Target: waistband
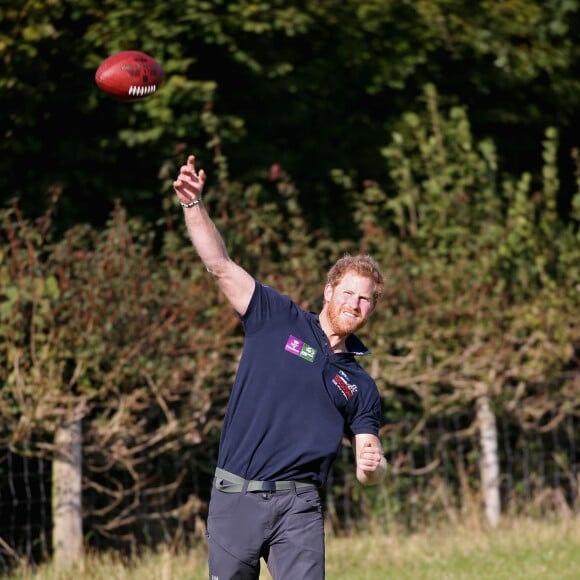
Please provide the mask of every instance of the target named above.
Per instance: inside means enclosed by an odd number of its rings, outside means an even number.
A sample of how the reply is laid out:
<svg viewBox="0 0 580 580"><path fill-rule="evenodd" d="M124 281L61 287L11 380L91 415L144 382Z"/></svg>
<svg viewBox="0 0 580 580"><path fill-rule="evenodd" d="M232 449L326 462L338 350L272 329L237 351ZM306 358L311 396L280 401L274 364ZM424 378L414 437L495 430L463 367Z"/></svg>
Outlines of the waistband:
<svg viewBox="0 0 580 580"><path fill-rule="evenodd" d="M317 486L313 483L301 481L272 481L246 480L234 474L217 467L215 471L214 484L217 490L228 493L263 492L268 492L288 490L294 490L308 488L316 488Z"/></svg>

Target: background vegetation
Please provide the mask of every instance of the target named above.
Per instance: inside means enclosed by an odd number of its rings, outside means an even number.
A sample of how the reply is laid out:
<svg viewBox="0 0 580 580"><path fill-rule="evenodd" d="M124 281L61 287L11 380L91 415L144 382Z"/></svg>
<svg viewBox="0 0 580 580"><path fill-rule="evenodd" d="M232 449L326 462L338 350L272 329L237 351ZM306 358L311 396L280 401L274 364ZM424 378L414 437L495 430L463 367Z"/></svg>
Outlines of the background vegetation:
<svg viewBox="0 0 580 580"><path fill-rule="evenodd" d="M564 181L558 206L566 214L575 186L569 150L576 145L580 92L578 68L578 4L576 0L506 0L499 2L456 0L302 0L298 2L234 0L167 0L161 4L139 0L104 1L82 0L17 0L1 5L0 34L2 73L0 77L0 188L2 199L21 198L26 207L41 213L51 188L63 188L59 218L66 226L84 220L104 224L116 198L121 198L132 214L143 214L153 221L162 213L158 177L174 170L166 165L182 160L186 151L195 151L207 166L213 165L213 154L203 154L221 140L233 176L244 181L266 178L271 164L279 164L296 181L307 218L341 236L349 233L348 212L329 212L343 195L329 175L337 167L351 173L358 187L368 178L393 188L380 153L404 111L421 108L419 98L426 83L435 83L445 106L466 106L476 138L492 138L498 148L502 170L517 174L539 167L542 137L547 126L558 127L562 138L559 155ZM165 88L153 99L129 106L114 102L95 90L94 71L104 57L121 49L139 49L156 56L168 73Z"/></svg>
<svg viewBox="0 0 580 580"><path fill-rule="evenodd" d="M363 335L374 353L369 367L384 398L384 442L395 479L403 486L421 469L437 469L445 438L428 458L418 432L435 424L467 441L475 428L475 402L486 396L515 446L525 432L553 433L567 424L565 449L553 447L550 460L565 475L552 482L532 476L535 498L551 486L562 494L556 509L578 510L577 462L580 379L578 375L580 250L578 228L580 193L576 126L580 101L578 2L517 0L497 2L306 0L300 2L83 0L19 1L0 6L0 240L0 443L12 453L51 460L57 427L82 416L86 528L94 545L137 545L176 537L202 518L221 423L242 339L237 321L218 294L188 243L170 184L188 152L194 152L210 175L206 200L233 256L263 281L291 294L305 309L318 309L323 271L344 252L370 252L382 263L387 282L385 302ZM97 91L93 73L103 58L120 49L139 49L155 56L166 69L166 84L154 97L132 104L113 101ZM413 506L455 515L478 482L477 445L472 445L469 470L445 473L449 494L426 489ZM340 492L353 497L354 515L367 525L377 498L359 495L349 482L348 460L337 464ZM555 505L552 496L532 506L541 514ZM330 511L337 533L344 525L344 513ZM513 494L503 497L505 511L520 505ZM143 537L142 516L159 523ZM405 498L392 509L405 511Z"/></svg>
<svg viewBox="0 0 580 580"><path fill-rule="evenodd" d="M528 579L569 580L576 578L579 558L580 531L577 520L565 523L545 521L516 520L492 534L483 530L461 527L426 530L410 536L375 534L344 538L330 537L327 543L327 579L332 580L357 580L412 579L420 578L447 579L524 580ZM125 561L113 554L94 554L85 559L81 567L66 573L58 573L49 565L42 566L33 573L36 580L72 580L76 579L105 580L170 580L204 580L207 576L203 549L173 553L169 551L149 552L137 561ZM31 572L23 567L15 578L27 578ZM261 579L266 580L272 578L263 565Z"/></svg>

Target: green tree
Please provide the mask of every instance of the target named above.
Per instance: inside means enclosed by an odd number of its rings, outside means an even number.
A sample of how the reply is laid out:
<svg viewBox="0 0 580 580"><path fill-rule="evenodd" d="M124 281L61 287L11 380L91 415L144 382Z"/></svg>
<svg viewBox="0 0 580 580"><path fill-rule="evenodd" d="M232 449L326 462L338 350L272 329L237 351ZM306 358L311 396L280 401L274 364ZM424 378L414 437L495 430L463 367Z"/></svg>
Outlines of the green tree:
<svg viewBox="0 0 580 580"><path fill-rule="evenodd" d="M366 247L388 263L389 299L384 332L401 364L385 365L382 375L387 383L411 385L424 400L426 412L439 412L449 404L464 403L477 393L478 384L489 385L493 394L505 395L522 380L531 387L551 375L557 385L564 369L573 364L578 301L576 285L580 274L580 260L577 225L564 223L555 210L559 184L556 164L557 132L548 128L543 146L544 167L541 188L533 191L529 173L514 181L500 172L493 143L474 140L465 108L456 107L442 114L434 87L426 87L424 113L404 115L389 144L383 151L398 193L391 197L376 184L368 183L366 189L351 197ZM344 175L337 175L348 187ZM579 205L577 192L573 207Z"/></svg>
<svg viewBox="0 0 580 580"><path fill-rule="evenodd" d="M501 172L493 143L474 139L465 108L456 107L442 113L435 88L427 86L424 96L425 111L404 115L384 153L397 194L390 196L375 183L368 183L365 190L350 196L365 246L387 265L387 308L373 326L373 331L385 341L374 367L393 421L402 415L391 409L391 401L404 400L404 392L414 394L417 428L439 417L451 417L470 409L481 432L482 476L493 473L496 500L498 496L498 446L493 415L510 417L524 428L561 421L569 413L578 413L579 390L577 363L580 262L578 225L565 223L555 210L559 184L556 157L559 137L554 129L548 129L543 143L542 183L533 191L529 172L514 180ZM347 188L354 184L342 173L334 177ZM487 513L491 523L497 524L497 505ZM579 188L572 203L575 209L580 201ZM485 453L495 453L495 457L485 459Z"/></svg>
<svg viewBox="0 0 580 580"><path fill-rule="evenodd" d="M0 39L2 69L0 75L0 184L4 201L16 196L27 209L41 213L52 187L63 188L59 219L65 228L80 220L103 224L120 196L130 213L155 221L161 205L154 186L165 163L182 158L184 148L200 152L215 145L216 125L233 174L243 181L261 179L275 162L291 175L301 191L300 199L310 223L330 229L336 239L349 234L348 216L331 212L336 202L342 203L342 191L328 178L332 169L348 170L356 181L388 179L379 151L385 137L428 82L436 84L444 103L468 106L475 136L493 138L503 162L517 174L525 170L537 178L537 145L547 124L560 130L562 177L560 209L567 213L573 184L568 152L577 141L572 128L578 112L578 45L574 36L579 7L576 1L513 0L508 2L390 1L369 0L281 2L187 0L178 2L36 0L30 3L21 0L1 8ZM167 70L167 83L154 98L129 105L115 102L98 93L92 78L101 59L116 51L136 47L155 56Z"/></svg>

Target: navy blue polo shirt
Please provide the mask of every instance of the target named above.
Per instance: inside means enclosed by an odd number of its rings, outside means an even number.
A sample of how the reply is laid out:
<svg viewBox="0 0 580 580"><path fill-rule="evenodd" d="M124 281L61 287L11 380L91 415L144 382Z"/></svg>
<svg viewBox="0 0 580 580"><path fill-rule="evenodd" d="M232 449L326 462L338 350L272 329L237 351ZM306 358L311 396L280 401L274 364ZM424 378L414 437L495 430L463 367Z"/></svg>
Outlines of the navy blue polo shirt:
<svg viewBox="0 0 580 580"><path fill-rule="evenodd" d="M289 297L257 282L247 313L241 318L245 334L244 346L222 429L218 466L246 479L259 480L307 480L323 486L330 468L340 448L343 434L350 438L356 434L378 434L381 413L379 392L374 381L355 360L355 355L369 354L367 348L352 334L347 341L348 353L332 353L317 314L302 310Z"/></svg>

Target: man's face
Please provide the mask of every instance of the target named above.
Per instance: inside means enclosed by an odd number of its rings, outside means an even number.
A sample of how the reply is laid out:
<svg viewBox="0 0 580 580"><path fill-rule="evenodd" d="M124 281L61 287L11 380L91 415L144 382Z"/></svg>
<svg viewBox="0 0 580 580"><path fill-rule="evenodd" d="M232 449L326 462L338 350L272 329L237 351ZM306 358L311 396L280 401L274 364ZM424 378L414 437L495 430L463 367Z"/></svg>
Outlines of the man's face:
<svg viewBox="0 0 580 580"><path fill-rule="evenodd" d="M347 273L336 287L326 286L324 292L328 319L334 333L340 336L345 336L355 332L363 326L367 321L374 308L373 294L374 288L374 282L369 278Z"/></svg>

